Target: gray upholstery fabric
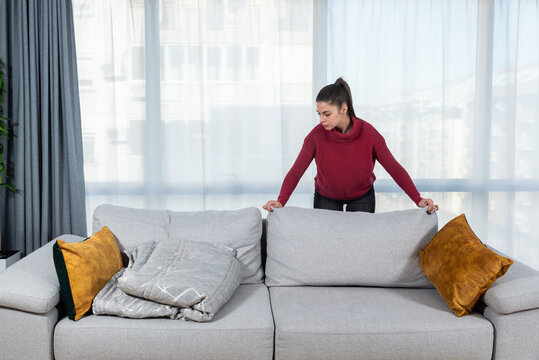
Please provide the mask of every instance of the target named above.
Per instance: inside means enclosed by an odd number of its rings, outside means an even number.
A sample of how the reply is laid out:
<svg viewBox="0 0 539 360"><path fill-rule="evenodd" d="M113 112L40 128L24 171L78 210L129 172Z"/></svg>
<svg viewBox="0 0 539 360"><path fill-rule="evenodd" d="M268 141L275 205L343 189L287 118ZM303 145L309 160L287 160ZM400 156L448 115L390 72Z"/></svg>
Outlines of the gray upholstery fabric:
<svg viewBox="0 0 539 360"><path fill-rule="evenodd" d="M203 359L221 359L271 360L273 353L273 334L274 330L268 292L264 284L253 284L251 285L240 285L233 297L221 309L210 322L201 323L180 321L173 321L169 319L129 319L111 316L87 316L76 322L65 318L58 323L55 330L54 340L55 356L57 360L72 359L112 359L188 359L192 360Z"/></svg>
<svg viewBox="0 0 539 360"><path fill-rule="evenodd" d="M211 210L196 212L181 212L139 209L110 205L101 205L94 210L93 221L93 228L94 232L106 225L115 235L122 250L136 247L141 243L166 239L189 240L225 245L237 250L237 257L242 263L244 267L244 275L241 283L258 283L262 281L263 273L261 262L261 255L260 240L262 232L262 221L260 211L255 208L249 208L237 210L227 210L217 211Z"/></svg>
<svg viewBox="0 0 539 360"><path fill-rule="evenodd" d="M94 313L117 314L127 317L135 312L135 318L154 317L159 313L173 318L203 322L211 320L215 314L230 298L238 287L242 274L241 264L235 257L235 251L230 248L201 242L172 240L163 240L157 242L145 243L138 246L135 253L139 253L118 278L114 277L108 284L116 282L119 289L126 294L140 298L139 301L123 300L129 297L110 289L106 285L94 300L93 307ZM161 304L177 307L176 312L170 315L170 308L165 308ZM119 304L125 305L129 303L127 309L116 307ZM150 300L158 304L149 304L142 299ZM112 307L112 312L107 311Z"/></svg>
<svg viewBox="0 0 539 360"><path fill-rule="evenodd" d="M434 289L395 289L352 287L271 287L270 295L275 324L275 360L303 359L307 360L326 359L433 359L490 359L493 341L493 328L490 322L477 313L459 318L454 315Z"/></svg>
<svg viewBox="0 0 539 360"><path fill-rule="evenodd" d="M36 314L10 309L0 307L0 358L7 360L21 360L28 359L53 360L53 332L59 316L57 308L43 314Z"/></svg>
<svg viewBox="0 0 539 360"><path fill-rule="evenodd" d="M481 300L499 314L507 314L530 309L539 308L539 272L518 261L514 260L515 261L504 276L496 280L486 292Z"/></svg>
<svg viewBox="0 0 539 360"><path fill-rule="evenodd" d="M60 299L59 292L59 284L54 265L52 254L52 247L56 241L55 239L38 250L22 259L4 271L0 273L0 306L13 308L34 313L47 313L57 305ZM63 235L57 238L69 242L76 242L85 239L74 235Z"/></svg>
<svg viewBox="0 0 539 360"><path fill-rule="evenodd" d="M539 309L518 312L507 315L499 314L491 308L487 307L484 312L484 316L491 321L495 328L495 338L494 345L493 360L535 360L539 359Z"/></svg>
<svg viewBox="0 0 539 360"><path fill-rule="evenodd" d="M437 214L427 214L425 208L374 214L360 212L356 213L285 207L269 212L267 222L267 243L266 282L267 286L324 285L354 285L398 287L433 287L424 275L419 264L419 251L430 241L437 231Z"/></svg>
<svg viewBox="0 0 539 360"><path fill-rule="evenodd" d="M146 242L157 241L168 238L168 233L167 228L170 222L170 216L167 211L143 209L137 209L105 204L97 207L94 211L93 217L92 232L94 233L100 230L103 226L107 226L114 234L121 250L134 248L140 244Z"/></svg>

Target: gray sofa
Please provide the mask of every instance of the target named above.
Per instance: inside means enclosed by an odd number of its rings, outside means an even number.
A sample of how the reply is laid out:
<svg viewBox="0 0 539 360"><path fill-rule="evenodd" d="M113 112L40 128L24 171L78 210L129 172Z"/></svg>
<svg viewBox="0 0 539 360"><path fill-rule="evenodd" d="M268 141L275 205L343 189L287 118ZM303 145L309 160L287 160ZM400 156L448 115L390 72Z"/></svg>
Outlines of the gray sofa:
<svg viewBox="0 0 539 360"><path fill-rule="evenodd" d="M107 225L116 237L121 249L131 248L145 241L173 238L219 243L235 248L244 268L242 284L210 322L202 323L165 319L130 319L111 316L87 315L77 322L67 319L62 313L58 282L52 258L52 241L0 274L0 359L8 359L332 359L539 359L539 273L517 261L502 278L498 279L481 299L473 314L457 318L424 276L419 265L418 254L437 231L437 217L419 209L374 214L337 212L289 207L276 209L264 223L257 208L226 211L181 212L133 209L103 204L94 212L93 231ZM78 236L64 235L60 239L70 242L83 240Z"/></svg>

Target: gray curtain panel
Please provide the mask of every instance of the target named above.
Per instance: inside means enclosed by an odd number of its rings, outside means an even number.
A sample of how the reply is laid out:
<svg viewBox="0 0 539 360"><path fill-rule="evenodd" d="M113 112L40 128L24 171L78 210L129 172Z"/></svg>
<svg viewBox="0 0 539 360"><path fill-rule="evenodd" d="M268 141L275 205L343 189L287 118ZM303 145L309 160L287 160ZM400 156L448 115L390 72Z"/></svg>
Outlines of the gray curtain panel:
<svg viewBox="0 0 539 360"><path fill-rule="evenodd" d="M1 250L16 249L28 254L57 236L67 233L86 236L85 192L81 124L73 17L71 0L0 0L0 57L4 62L9 75L7 83L9 90L7 109L8 117L12 119L12 138L7 141L7 157L13 168L11 181L20 192L16 194L8 193L4 187L0 191L0 214Z"/></svg>

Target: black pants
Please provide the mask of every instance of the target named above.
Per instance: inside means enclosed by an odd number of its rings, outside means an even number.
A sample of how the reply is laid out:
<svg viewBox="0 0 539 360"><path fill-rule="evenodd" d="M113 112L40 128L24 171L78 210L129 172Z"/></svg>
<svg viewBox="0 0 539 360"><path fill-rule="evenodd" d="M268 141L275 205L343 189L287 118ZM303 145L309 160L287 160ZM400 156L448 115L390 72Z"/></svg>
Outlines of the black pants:
<svg viewBox="0 0 539 360"><path fill-rule="evenodd" d="M374 213L375 211L375 194L374 187L371 187L371 189L361 197L351 200L337 200L325 197L321 195L315 191L314 198L314 208L332 210L343 211L343 206L346 205L346 211L354 212L359 211Z"/></svg>

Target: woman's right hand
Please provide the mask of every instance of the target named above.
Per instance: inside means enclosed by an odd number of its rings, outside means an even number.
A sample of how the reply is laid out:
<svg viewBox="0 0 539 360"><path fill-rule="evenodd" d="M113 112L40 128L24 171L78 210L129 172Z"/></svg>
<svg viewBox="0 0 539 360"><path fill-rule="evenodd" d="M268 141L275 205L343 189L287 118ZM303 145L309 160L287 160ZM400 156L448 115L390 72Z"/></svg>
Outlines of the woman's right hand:
<svg viewBox="0 0 539 360"><path fill-rule="evenodd" d="M270 212L273 211L272 208L282 208L283 206L280 202L273 200L271 200L266 203L266 204L262 206L265 210L270 211Z"/></svg>

